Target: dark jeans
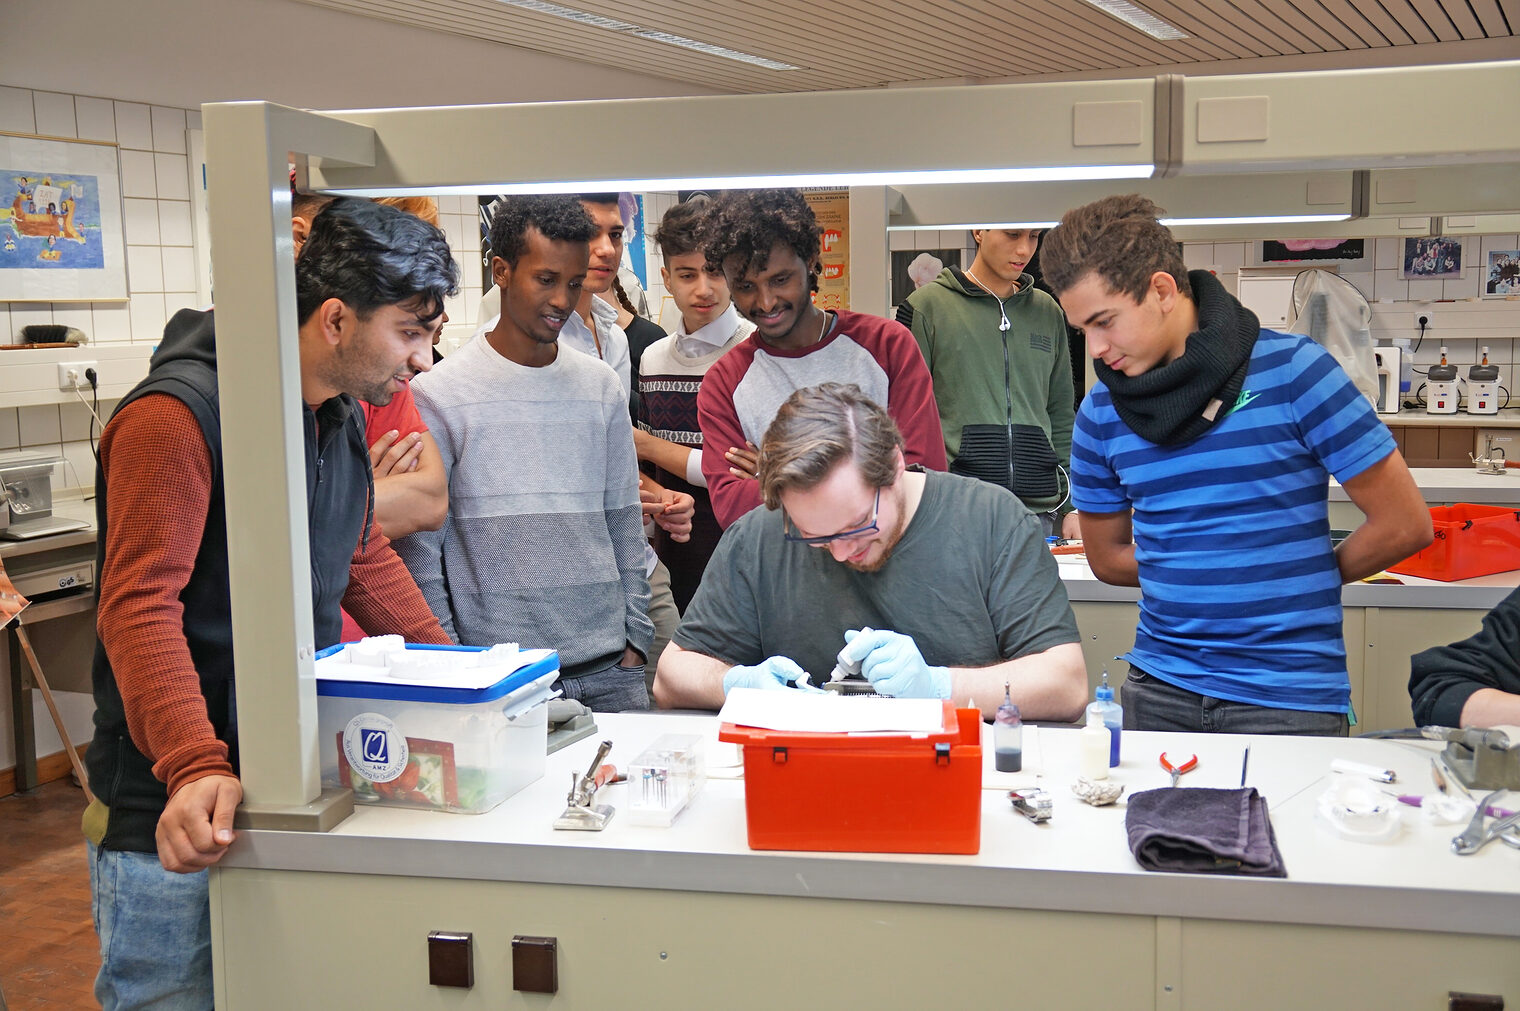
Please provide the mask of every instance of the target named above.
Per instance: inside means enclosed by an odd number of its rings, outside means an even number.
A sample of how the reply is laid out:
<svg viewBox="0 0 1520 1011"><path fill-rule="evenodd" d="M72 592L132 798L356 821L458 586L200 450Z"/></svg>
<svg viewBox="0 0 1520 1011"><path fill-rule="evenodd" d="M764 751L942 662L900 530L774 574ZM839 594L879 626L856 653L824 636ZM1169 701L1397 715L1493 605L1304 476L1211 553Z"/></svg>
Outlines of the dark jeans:
<svg viewBox="0 0 1520 1011"><path fill-rule="evenodd" d="M1273 708L1201 695L1162 681L1132 666L1120 693L1124 728L1138 730L1322 736L1348 736L1348 719L1346 714Z"/></svg>
<svg viewBox="0 0 1520 1011"><path fill-rule="evenodd" d="M650 708L649 697L645 684L643 666L630 668L615 664L607 668L577 677L562 677L555 682L554 687L561 690L565 698L579 701L594 712L611 713L630 711L646 711Z"/></svg>

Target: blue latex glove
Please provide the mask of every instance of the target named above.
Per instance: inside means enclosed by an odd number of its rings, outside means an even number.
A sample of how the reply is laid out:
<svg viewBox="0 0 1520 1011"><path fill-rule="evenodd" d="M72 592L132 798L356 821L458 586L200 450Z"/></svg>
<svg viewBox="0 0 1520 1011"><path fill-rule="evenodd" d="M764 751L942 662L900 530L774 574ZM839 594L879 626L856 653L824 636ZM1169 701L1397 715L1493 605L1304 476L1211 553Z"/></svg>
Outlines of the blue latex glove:
<svg viewBox="0 0 1520 1011"><path fill-rule="evenodd" d="M861 663L863 675L870 681L878 694L902 698L927 698L948 699L951 695L951 678L948 668L927 665L912 637L893 631L864 628L845 631L845 654Z"/></svg>
<svg viewBox="0 0 1520 1011"><path fill-rule="evenodd" d="M737 687L761 689L788 689L795 681L796 687L808 692L821 693L822 689L812 686L808 680L808 673L792 660L786 657L772 656L755 666L735 666L724 674L723 685L725 694Z"/></svg>

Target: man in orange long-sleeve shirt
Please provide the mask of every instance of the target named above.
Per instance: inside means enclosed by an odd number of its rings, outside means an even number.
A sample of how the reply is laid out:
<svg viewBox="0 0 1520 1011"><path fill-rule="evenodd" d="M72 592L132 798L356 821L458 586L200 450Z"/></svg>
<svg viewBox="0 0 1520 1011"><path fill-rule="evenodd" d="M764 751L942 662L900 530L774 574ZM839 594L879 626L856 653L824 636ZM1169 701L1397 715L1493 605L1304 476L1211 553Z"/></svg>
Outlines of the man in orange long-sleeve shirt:
<svg viewBox="0 0 1520 1011"><path fill-rule="evenodd" d="M102 434L96 488L100 541L98 631L94 678L96 732L88 753L89 779L98 799L85 816L102 965L94 990L105 1008L212 1006L207 872L232 843L232 814L240 799L221 440L213 313L183 310L169 322L146 379L127 396ZM446 296L456 291L459 273L442 232L413 216L366 200L337 200L317 217L296 264L313 615L317 647L338 641L340 602L367 627L402 634L410 641L449 641L372 517L373 497L369 457L356 398L382 406L431 362L432 336Z"/></svg>

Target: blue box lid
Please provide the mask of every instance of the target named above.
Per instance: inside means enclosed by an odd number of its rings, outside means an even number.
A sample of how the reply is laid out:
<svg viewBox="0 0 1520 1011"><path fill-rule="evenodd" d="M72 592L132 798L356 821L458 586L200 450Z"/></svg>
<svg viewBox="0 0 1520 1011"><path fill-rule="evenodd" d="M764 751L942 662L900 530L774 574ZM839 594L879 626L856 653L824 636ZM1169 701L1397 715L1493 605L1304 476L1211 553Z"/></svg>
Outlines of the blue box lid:
<svg viewBox="0 0 1520 1011"><path fill-rule="evenodd" d="M544 656L515 670L495 683L479 688L462 688L443 685L423 685L386 679L371 681L317 677L317 693L319 697L354 698L461 705L477 704L498 700L525 685L559 669L558 651L548 650ZM490 647L422 644L406 644L406 650L469 652L486 652ZM319 651L315 658L320 660L336 654L349 644L339 643Z"/></svg>

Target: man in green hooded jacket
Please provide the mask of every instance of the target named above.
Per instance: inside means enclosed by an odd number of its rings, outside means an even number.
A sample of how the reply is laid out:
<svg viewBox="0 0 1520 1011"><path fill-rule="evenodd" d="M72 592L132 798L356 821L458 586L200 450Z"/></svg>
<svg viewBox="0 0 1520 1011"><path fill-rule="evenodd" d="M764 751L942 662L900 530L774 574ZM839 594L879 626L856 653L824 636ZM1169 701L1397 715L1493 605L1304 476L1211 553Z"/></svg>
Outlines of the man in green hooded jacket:
<svg viewBox="0 0 1520 1011"><path fill-rule="evenodd" d="M972 231L979 250L970 268L946 267L935 281L913 292L899 308L897 317L915 336L931 374L951 471L1008 488L1041 518L1047 535L1080 536L1070 501L1068 471L1074 411L1073 380L1064 314L1053 298L1034 287L1033 277L1024 270L1038 248L1038 229L987 229Z"/></svg>

